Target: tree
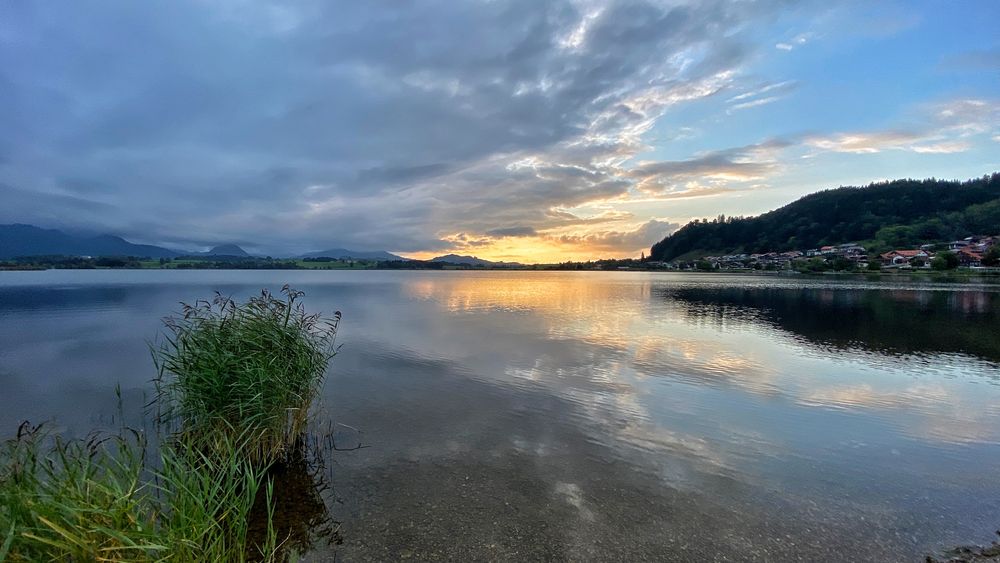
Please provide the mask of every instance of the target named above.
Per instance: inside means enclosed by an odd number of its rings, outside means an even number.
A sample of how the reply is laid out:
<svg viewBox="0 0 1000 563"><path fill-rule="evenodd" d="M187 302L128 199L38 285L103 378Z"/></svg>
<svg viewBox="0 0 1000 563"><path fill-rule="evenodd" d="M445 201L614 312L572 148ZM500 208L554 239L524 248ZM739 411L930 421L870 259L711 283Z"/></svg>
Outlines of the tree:
<svg viewBox="0 0 1000 563"><path fill-rule="evenodd" d="M940 252L931 261L931 265L932 269L940 271L958 268L959 262L958 256L951 252Z"/></svg>
<svg viewBox="0 0 1000 563"><path fill-rule="evenodd" d="M831 264L832 268L836 271L852 270L856 267L855 263L843 257L838 257L833 260Z"/></svg>
<svg viewBox="0 0 1000 563"><path fill-rule="evenodd" d="M696 269L703 271L709 271L714 269L712 264L706 260L699 260L696 264Z"/></svg>
<svg viewBox="0 0 1000 563"><path fill-rule="evenodd" d="M964 183L936 180L901 180L862 187L846 187L814 193L778 209L756 217L718 217L715 221L695 220L654 245L649 256L651 260L669 261L691 253L712 254L751 253L814 248L821 245L857 241L873 241L876 248L885 249L910 247L920 243L959 238L991 232L1000 221L1000 172Z"/></svg>
<svg viewBox="0 0 1000 563"><path fill-rule="evenodd" d="M990 247L984 255L981 261L982 265L991 267L1000 265L1000 244L995 244Z"/></svg>

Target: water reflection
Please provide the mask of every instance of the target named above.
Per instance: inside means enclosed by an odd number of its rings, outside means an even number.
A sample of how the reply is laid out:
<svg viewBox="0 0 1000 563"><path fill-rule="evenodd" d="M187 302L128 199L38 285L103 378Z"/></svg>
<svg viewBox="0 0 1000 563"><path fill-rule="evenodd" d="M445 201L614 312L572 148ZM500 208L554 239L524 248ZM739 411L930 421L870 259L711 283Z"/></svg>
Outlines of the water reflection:
<svg viewBox="0 0 1000 563"><path fill-rule="evenodd" d="M996 327L1000 325L1000 293L980 291L858 290L854 289L806 288L802 289L662 287L655 292L658 298L682 303L684 315L694 319L707 319L721 328L731 323L768 324L802 337L813 343L834 348L855 348L893 355L913 354L962 353L1000 362L1000 338L996 338Z"/></svg>
<svg viewBox="0 0 1000 563"><path fill-rule="evenodd" d="M344 312L341 353L334 360L324 399L326 417L363 429L371 448L332 456L333 515L344 523L342 546L313 546L316 560L335 552L348 560L411 557L522 559L647 559L669 554L677 559L872 560L914 559L936 547L980 541L995 525L1000 489L987 468L1000 466L1000 341L993 336L1000 312L1000 295L995 288L715 276L518 272L186 272L167 283L159 272L109 279L0 287L0 372L9 392L0 398L0 418L54 416L69 426L90 423L116 380L138 397L152 374L144 342L177 302L221 291L243 295L288 282L305 291L310 309ZM320 505L308 486L295 502L307 514ZM304 538L319 522L307 517L293 536Z"/></svg>
<svg viewBox="0 0 1000 563"><path fill-rule="evenodd" d="M252 546L263 545L266 540L269 520L280 543L277 555L280 561L289 561L294 554L301 554L320 548L326 548L339 542L339 526L333 519L328 508L328 499L324 495L330 492L322 450L317 447L311 449L300 443L288 457L272 465L265 476L271 485L270 511L266 494L259 495L255 500L248 524L248 537L253 538ZM254 559L253 554L249 554L249 561Z"/></svg>

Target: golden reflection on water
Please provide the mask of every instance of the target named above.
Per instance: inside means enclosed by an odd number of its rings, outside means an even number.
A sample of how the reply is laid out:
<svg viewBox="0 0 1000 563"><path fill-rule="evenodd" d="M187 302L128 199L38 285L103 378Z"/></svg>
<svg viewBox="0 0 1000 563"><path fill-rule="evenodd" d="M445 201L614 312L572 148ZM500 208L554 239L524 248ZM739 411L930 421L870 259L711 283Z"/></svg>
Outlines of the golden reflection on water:
<svg viewBox="0 0 1000 563"><path fill-rule="evenodd" d="M732 309L681 303L653 292L657 277L622 273L512 272L467 272L458 274L427 276L405 280L404 291L409 298L433 301L450 314L483 316L484 322L523 323L535 336L548 342L570 340L591 346L594 354L589 365L573 365L543 353L529 365L509 366L505 372L509 378L546 385L589 411L595 419L629 419L621 428L625 439L650 444L667 435L672 443L695 443L700 439L678 437L676 430L656 426L649 411L663 402L647 381L682 382L764 397L780 397L799 407L868 412L888 420L901 433L921 440L959 443L1000 441L1000 412L987 404L963 380L942 378L932 385L903 380L922 369L919 362L867 352L862 354L818 349L801 338L758 319L759 311L751 310L735 315ZM825 307L857 305L871 296L834 289L812 290L810 303L822 316ZM955 292L946 299L947 307L960 311L983 312L992 306L990 300L977 292ZM934 297L927 291L892 290L878 293L883 302L927 306ZM935 368L948 370L948 361Z"/></svg>

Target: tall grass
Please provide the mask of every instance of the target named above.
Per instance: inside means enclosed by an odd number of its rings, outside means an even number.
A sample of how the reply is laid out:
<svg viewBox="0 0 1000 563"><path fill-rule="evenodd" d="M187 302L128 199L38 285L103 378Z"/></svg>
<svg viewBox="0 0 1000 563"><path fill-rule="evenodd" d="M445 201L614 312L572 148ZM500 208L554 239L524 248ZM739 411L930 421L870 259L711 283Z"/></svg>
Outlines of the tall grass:
<svg viewBox="0 0 1000 563"><path fill-rule="evenodd" d="M299 299L303 293L285 287L281 289L284 298L276 298L266 290L242 303L217 293L213 300L183 306L181 314L165 319L168 334L165 342L153 351L158 370L157 390L161 418L176 425L182 434L212 447L211 440L222 439L233 432L249 437L250 456L263 460L277 460L294 444L307 425L310 407L319 390L329 361L335 353L335 339L340 316L338 311L331 320L307 313Z"/></svg>
<svg viewBox="0 0 1000 563"><path fill-rule="evenodd" d="M239 453L240 443L230 444L227 456L210 455L179 442L160 448L157 470L148 470L143 459L147 452L146 443L139 433L71 440L53 436L39 427L21 427L16 437L5 442L0 457L0 527L4 534L0 561L270 561L277 555L278 539L274 532L253 536L247 532L255 499L266 486L266 469Z"/></svg>
<svg viewBox="0 0 1000 563"><path fill-rule="evenodd" d="M153 453L143 434L123 428L118 434L69 440L23 423L15 437L0 444L0 561L287 561L291 550L306 547L308 531L287 518L275 525L275 513L299 509L276 497L275 476L300 475L299 479L278 479L307 504L308 525L323 521L323 504L304 465L305 432L311 405L319 390L328 361L333 355L340 312L330 320L306 313L298 298L303 294L284 287L282 300L265 291L242 304L217 294L214 300L185 305L182 314L166 319L169 336L153 353L158 370L156 407L160 430L168 432Z"/></svg>

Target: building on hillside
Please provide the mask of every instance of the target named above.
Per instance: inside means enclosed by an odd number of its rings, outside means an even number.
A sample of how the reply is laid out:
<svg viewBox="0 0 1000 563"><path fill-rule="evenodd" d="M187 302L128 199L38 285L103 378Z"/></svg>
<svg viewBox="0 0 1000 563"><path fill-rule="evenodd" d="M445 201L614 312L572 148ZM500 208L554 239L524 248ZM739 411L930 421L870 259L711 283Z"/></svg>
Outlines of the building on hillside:
<svg viewBox="0 0 1000 563"><path fill-rule="evenodd" d="M893 250L880 255L880 259L883 265L893 267L908 266L917 261L926 262L930 259L930 254L923 250L904 250Z"/></svg>
<svg viewBox="0 0 1000 563"><path fill-rule="evenodd" d="M982 254L968 248L962 248L956 252L960 265L967 267L980 267L983 256Z"/></svg>
<svg viewBox="0 0 1000 563"><path fill-rule="evenodd" d="M977 237L978 239L975 243L971 244L968 248L982 254L989 250L997 241L997 237L989 236L984 237Z"/></svg>

